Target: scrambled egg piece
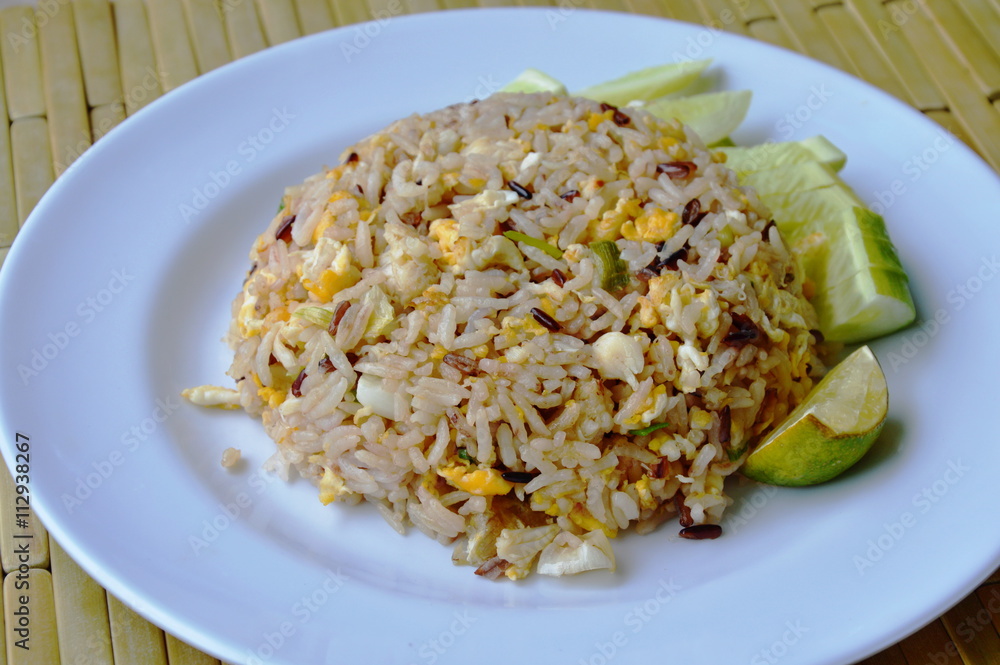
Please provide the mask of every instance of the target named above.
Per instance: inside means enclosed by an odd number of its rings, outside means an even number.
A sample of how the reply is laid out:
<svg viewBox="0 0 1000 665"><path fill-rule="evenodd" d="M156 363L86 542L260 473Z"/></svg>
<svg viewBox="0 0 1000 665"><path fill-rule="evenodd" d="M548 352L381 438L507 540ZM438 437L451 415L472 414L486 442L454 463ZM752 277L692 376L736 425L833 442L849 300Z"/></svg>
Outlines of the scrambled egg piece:
<svg viewBox="0 0 1000 665"><path fill-rule="evenodd" d="M471 243L469 239L460 237L458 221L450 218L443 218L432 221L427 231L429 236L437 241L442 253L442 259L452 267L453 272L457 272L460 267L464 265L465 260L469 257L471 249Z"/></svg>
<svg viewBox="0 0 1000 665"><path fill-rule="evenodd" d="M628 425L640 425L644 427L649 425L664 411L667 402L666 389L665 385L657 385L643 403L643 410L635 414L624 422Z"/></svg>
<svg viewBox="0 0 1000 665"><path fill-rule="evenodd" d="M459 489L474 495L481 496L501 495L506 494L513 489L513 484L503 479L501 473L494 468L473 470L469 467L463 466L450 466L436 470L437 474Z"/></svg>
<svg viewBox="0 0 1000 665"><path fill-rule="evenodd" d="M627 221L634 220L643 214L640 201L634 199L619 199L614 209L605 212L596 223L591 222L590 234L593 240L608 240L613 241L622 236L621 229Z"/></svg>
<svg viewBox="0 0 1000 665"><path fill-rule="evenodd" d="M632 221L625 221L621 227L621 234L625 239L635 241L660 242L671 238L681 226L679 215L671 211L665 211L657 209L641 214Z"/></svg>
<svg viewBox="0 0 1000 665"><path fill-rule="evenodd" d="M644 474L635 484L635 488L638 493L640 508L650 510L657 508L657 501L653 498L650 486L650 478Z"/></svg>
<svg viewBox="0 0 1000 665"><path fill-rule="evenodd" d="M319 499L323 505L327 505L332 502L346 495L352 494L352 491L346 489L343 479L329 468L324 468L324 473L319 485Z"/></svg>
<svg viewBox="0 0 1000 665"><path fill-rule="evenodd" d="M588 114L587 121L588 126L591 131L595 131L602 122L612 119L614 111L613 110L609 110L602 113L592 113Z"/></svg>
<svg viewBox="0 0 1000 665"><path fill-rule="evenodd" d="M613 538L617 536L617 529L612 527L603 525L595 518L590 513L583 505L577 503L568 515L569 519L575 524L581 528L589 532L598 531L603 531L608 537Z"/></svg>
<svg viewBox="0 0 1000 665"><path fill-rule="evenodd" d="M258 396L267 403L270 408L276 409L285 401L286 393L271 387L262 387L258 389Z"/></svg>
<svg viewBox="0 0 1000 665"><path fill-rule="evenodd" d="M197 387L186 389L181 392L181 396L197 406L221 408L230 410L240 408L239 392L235 390L211 385L203 385Z"/></svg>
<svg viewBox="0 0 1000 665"><path fill-rule="evenodd" d="M341 245L329 269L324 270L320 275L318 280L314 281L307 278L302 279L303 286L321 302L329 302L339 292L356 284L361 278L361 273L351 262L351 254L347 245Z"/></svg>

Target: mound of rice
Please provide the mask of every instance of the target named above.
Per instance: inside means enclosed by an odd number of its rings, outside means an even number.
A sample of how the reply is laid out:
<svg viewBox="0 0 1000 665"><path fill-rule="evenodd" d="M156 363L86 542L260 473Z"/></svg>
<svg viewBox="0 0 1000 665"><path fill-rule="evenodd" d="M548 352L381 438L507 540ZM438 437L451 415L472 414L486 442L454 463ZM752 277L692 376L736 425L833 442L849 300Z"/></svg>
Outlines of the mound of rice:
<svg viewBox="0 0 1000 665"><path fill-rule="evenodd" d="M572 573L616 565L609 540L630 527L645 533L677 514L685 538L715 537L727 503L722 486L756 442L806 396L823 367L816 355L815 314L803 295L799 272L762 204L696 136L641 111L541 93L500 95L401 120L345 151L341 164L286 190L281 210L251 250L252 268L235 303L229 341L236 355L229 374L237 381L241 408L260 418L279 449L273 463L315 482L322 503L370 501L400 533L410 524L443 543L454 544L453 559L490 578Z"/></svg>

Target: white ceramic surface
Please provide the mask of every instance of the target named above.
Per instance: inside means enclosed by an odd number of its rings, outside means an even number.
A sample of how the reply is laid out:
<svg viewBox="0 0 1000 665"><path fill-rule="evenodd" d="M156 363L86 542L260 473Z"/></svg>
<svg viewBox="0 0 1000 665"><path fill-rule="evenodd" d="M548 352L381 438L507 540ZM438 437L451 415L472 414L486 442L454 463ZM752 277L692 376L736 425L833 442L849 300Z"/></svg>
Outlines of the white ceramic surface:
<svg viewBox="0 0 1000 665"><path fill-rule="evenodd" d="M875 652L936 617L1000 565L1000 529L992 515L1000 500L1000 449L994 443L992 375L996 367L999 179L978 157L919 114L866 84L794 54L701 27L655 19L564 9L469 11L407 17L329 32L269 50L206 75L157 101L102 140L65 173L38 206L0 272L0 417L4 456L10 461L16 430L31 437L31 502L68 553L109 590L166 630L231 662L308 664L369 663L631 662L845 664ZM830 485L797 491L737 485L724 538L703 542L681 541L674 527L618 540L619 574L492 584L450 564L449 550L417 533L400 538L369 507L321 507L307 483L277 481L255 470L273 448L257 423L239 412L206 412L179 402L182 387L223 380L230 354L220 340L245 270L249 246L273 213L283 187L336 161L342 148L400 116L487 94L528 66L540 67L577 88L637 68L685 57L712 57L719 87L753 89L752 113L735 138L746 143L824 134L851 156L843 177L884 212L925 320L941 320L873 343L891 385L891 421L880 443L859 467ZM247 465L237 473L220 468L221 451L232 444L243 449Z"/></svg>

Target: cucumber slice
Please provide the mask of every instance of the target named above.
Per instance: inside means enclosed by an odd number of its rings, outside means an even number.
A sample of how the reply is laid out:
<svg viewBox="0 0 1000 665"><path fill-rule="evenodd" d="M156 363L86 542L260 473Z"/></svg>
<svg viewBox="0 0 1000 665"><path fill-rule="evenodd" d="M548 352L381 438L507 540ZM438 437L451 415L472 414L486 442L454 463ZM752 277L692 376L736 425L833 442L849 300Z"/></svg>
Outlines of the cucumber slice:
<svg viewBox="0 0 1000 665"><path fill-rule="evenodd" d="M745 91L727 91L673 98L655 100L641 107L656 116L667 120L676 119L688 126L699 136L706 145L717 142L729 136L743 121L749 108L753 92Z"/></svg>
<svg viewBox="0 0 1000 665"><path fill-rule="evenodd" d="M772 197L777 195L810 190L836 185L841 181L830 167L820 162L806 162L801 164L787 164L773 168L746 174L741 180L742 184L753 187L761 198Z"/></svg>
<svg viewBox="0 0 1000 665"><path fill-rule="evenodd" d="M915 317L915 312L908 286L908 280L897 272L873 268L858 273L830 288L818 291L812 302L820 319L820 329L828 340L846 343L856 343L894 331L912 323Z"/></svg>
<svg viewBox="0 0 1000 665"><path fill-rule="evenodd" d="M822 136L817 136L796 142L785 142L767 143L746 147L721 147L717 149L727 156L727 166L735 171L741 176L751 173L787 165L820 162L836 172L843 168L846 162L846 155Z"/></svg>
<svg viewBox="0 0 1000 665"><path fill-rule="evenodd" d="M711 61L707 59L701 60L667 64L635 71L618 78L585 88L572 94L617 106L624 106L633 101L646 101L679 91L687 87L700 77Z"/></svg>
<svg viewBox="0 0 1000 665"><path fill-rule="evenodd" d="M568 94L566 86L556 79L537 69L528 68L500 89L501 92L521 92L525 93L544 92L551 92L562 95Z"/></svg>

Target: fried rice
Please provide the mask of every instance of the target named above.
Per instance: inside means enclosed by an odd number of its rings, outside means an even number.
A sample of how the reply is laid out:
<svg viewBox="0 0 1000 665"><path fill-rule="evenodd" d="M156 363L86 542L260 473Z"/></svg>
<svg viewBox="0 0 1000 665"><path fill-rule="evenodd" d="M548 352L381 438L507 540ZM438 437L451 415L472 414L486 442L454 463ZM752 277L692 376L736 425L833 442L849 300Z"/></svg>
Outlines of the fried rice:
<svg viewBox="0 0 1000 665"><path fill-rule="evenodd" d="M229 374L237 382L239 406L260 420L278 448L269 465L285 474L293 470L316 484L323 504L371 502L400 533L410 525L453 548L453 560L489 578L572 573L616 566L610 540L631 527L643 534L678 516L682 537L714 538L728 503L723 486L758 440L803 400L824 368L817 354L816 315L804 296L800 272L763 204L694 133L641 111L546 93L500 95L403 119L345 150L340 164L287 189L280 210L249 253L253 265L234 304L228 342L236 353Z"/></svg>

